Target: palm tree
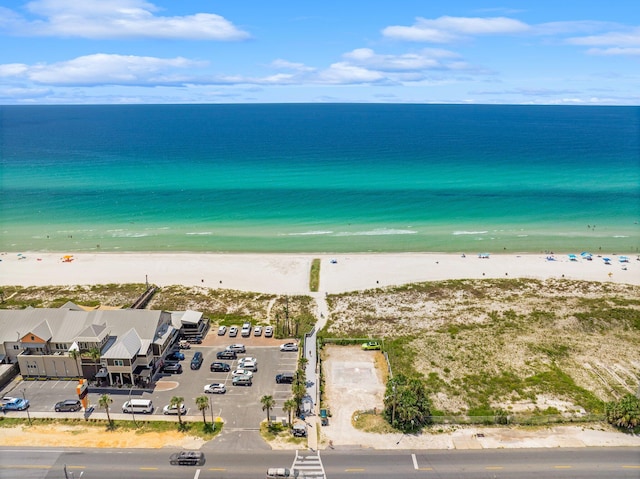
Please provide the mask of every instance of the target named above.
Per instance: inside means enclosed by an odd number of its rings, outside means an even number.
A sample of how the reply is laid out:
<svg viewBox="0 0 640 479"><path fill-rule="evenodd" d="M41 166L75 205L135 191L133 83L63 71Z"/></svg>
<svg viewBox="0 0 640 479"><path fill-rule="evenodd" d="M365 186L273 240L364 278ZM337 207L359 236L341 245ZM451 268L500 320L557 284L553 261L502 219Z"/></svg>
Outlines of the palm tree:
<svg viewBox="0 0 640 479"><path fill-rule="evenodd" d="M80 368L78 364L78 360L81 356L80 351L77 349L71 349L69 352L69 356L75 360L77 371L77 377L80 377Z"/></svg>
<svg viewBox="0 0 640 479"><path fill-rule="evenodd" d="M289 398L291 399L286 400L283 405L283 411L288 414L288 423L290 426L292 422L292 418L291 416L292 412L293 412L297 410L297 403L294 398Z"/></svg>
<svg viewBox="0 0 640 479"><path fill-rule="evenodd" d="M206 395L202 395L196 398L196 405L199 410L202 411L203 417L203 421L205 426L207 425L205 413L206 411L209 407L209 399Z"/></svg>
<svg viewBox="0 0 640 479"><path fill-rule="evenodd" d="M272 396L268 395L266 395L261 398L262 408L263 412L265 409L267 413L267 419L269 426L270 424L270 411L275 405L275 401Z"/></svg>
<svg viewBox="0 0 640 479"><path fill-rule="evenodd" d="M99 406L104 408L106 412L108 420L109 426L110 427L112 427L112 422L110 418L109 411L109 407L110 405L113 401L108 394L103 394L99 399Z"/></svg>
<svg viewBox="0 0 640 479"><path fill-rule="evenodd" d="M184 398L179 396L173 396L170 401L170 406L174 406L177 408L178 418L179 423L181 428L183 426L182 422L181 413L181 406L184 402Z"/></svg>
<svg viewBox="0 0 640 479"><path fill-rule="evenodd" d="M99 360L101 356L101 352L99 348L95 347L92 347L88 352L90 357L94 362L94 375L97 374L98 370Z"/></svg>

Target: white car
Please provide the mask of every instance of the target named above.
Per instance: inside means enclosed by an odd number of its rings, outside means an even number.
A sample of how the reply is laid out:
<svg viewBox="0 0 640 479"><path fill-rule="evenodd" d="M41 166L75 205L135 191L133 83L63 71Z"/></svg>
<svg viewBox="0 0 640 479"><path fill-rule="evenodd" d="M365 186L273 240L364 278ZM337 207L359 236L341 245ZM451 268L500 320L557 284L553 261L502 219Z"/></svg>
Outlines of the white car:
<svg viewBox="0 0 640 479"><path fill-rule="evenodd" d="M220 336L224 336L226 334L226 330L227 330L226 326L219 326L218 331L218 335Z"/></svg>
<svg viewBox="0 0 640 479"><path fill-rule="evenodd" d="M245 369L237 369L232 372L232 376L246 376L251 377L253 376L253 372Z"/></svg>
<svg viewBox="0 0 640 479"><path fill-rule="evenodd" d="M227 352L228 351L232 351L238 353L245 353L246 351L244 344L232 344L226 347Z"/></svg>
<svg viewBox="0 0 640 479"><path fill-rule="evenodd" d="M291 343L286 343L281 345L280 347L280 351L298 351L298 345L295 343L293 343L289 342Z"/></svg>
<svg viewBox="0 0 640 479"><path fill-rule="evenodd" d="M166 405L163 409L163 414L168 415L177 415L178 413L178 407L174 405ZM185 415L187 411L185 406L182 402L182 404L180 404L180 415Z"/></svg>
<svg viewBox="0 0 640 479"><path fill-rule="evenodd" d="M273 335L273 327L271 326L267 326L266 328L265 326L264 335L266 337L272 337Z"/></svg>
<svg viewBox="0 0 640 479"><path fill-rule="evenodd" d="M204 393L217 394L225 394L226 392L226 388L224 384L222 383L213 383L204 386Z"/></svg>
<svg viewBox="0 0 640 479"><path fill-rule="evenodd" d="M258 362L257 358L253 357L241 357L243 358L239 358L239 367L242 368L243 368L242 364L246 362L255 363L257 366Z"/></svg>
<svg viewBox="0 0 640 479"><path fill-rule="evenodd" d="M262 327L260 326L256 326L254 329L254 336L261 336L262 334Z"/></svg>
<svg viewBox="0 0 640 479"><path fill-rule="evenodd" d="M258 371L258 366L256 362L250 361L243 361L238 364L239 369L246 370L256 372Z"/></svg>

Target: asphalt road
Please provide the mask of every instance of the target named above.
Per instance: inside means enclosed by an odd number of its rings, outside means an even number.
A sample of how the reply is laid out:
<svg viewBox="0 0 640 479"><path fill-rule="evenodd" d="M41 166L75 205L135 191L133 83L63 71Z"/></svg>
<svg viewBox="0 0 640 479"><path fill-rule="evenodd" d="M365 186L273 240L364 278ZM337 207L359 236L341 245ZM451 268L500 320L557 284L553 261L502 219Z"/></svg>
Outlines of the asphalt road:
<svg viewBox="0 0 640 479"><path fill-rule="evenodd" d="M391 478L503 478L618 479L640 479L640 451L633 448L580 448L576 449L514 449L471 451L327 451L321 453L322 463L328 479ZM173 450L124 450L93 449L89 450L0 448L0 479L64 479L63 469L66 463L69 478L98 479L126 478L131 479L184 478L196 479L217 479L262 478L268 467L291 467L297 455L292 451L238 452L218 451L212 446L205 446L206 464L200 467L169 466L168 459ZM314 453L308 451L299 454L309 455Z"/></svg>

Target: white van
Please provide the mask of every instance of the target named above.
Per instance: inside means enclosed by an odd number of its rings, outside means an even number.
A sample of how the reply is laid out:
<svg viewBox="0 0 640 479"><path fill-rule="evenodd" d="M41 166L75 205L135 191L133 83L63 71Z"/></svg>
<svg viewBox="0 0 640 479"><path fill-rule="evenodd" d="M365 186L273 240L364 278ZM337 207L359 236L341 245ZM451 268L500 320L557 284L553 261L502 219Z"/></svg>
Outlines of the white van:
<svg viewBox="0 0 640 479"><path fill-rule="evenodd" d="M133 400L126 401L122 407L123 413L134 413L149 414L153 413L154 407L152 401L148 399L131 399Z"/></svg>
<svg viewBox="0 0 640 479"><path fill-rule="evenodd" d="M294 469L282 468L269 468L267 471L266 478L269 479L293 478L297 478L299 475L299 470Z"/></svg>

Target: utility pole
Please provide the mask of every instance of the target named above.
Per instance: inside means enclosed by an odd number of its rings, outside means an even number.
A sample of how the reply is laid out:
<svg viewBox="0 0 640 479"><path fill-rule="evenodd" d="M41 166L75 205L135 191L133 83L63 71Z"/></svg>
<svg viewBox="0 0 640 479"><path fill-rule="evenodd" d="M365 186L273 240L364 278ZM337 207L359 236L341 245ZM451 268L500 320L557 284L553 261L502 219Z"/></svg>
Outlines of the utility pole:
<svg viewBox="0 0 640 479"><path fill-rule="evenodd" d="M26 408L26 410L29 424L31 427L32 423L31 418L30 419L29 407ZM23 398L25 401L26 403L25 389L22 389L22 392Z"/></svg>

